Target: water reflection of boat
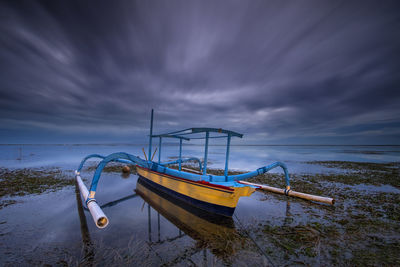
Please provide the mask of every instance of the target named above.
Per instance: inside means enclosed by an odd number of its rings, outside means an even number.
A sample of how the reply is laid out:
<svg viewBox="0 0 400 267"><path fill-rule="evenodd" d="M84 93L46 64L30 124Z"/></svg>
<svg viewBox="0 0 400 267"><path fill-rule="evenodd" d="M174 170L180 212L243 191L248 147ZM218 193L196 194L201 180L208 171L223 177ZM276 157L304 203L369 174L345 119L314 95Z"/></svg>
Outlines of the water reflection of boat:
<svg viewBox="0 0 400 267"><path fill-rule="evenodd" d="M193 239L197 241L196 246L197 250L208 249L217 257L226 258L234 254L242 243L243 239L236 230L234 225L233 218L214 214L192 206L161 191L151 186L144 177L140 177L137 182L136 193L142 197L151 207L173 224L181 231ZM151 229L148 230L150 234ZM159 242L165 242L163 241L159 240Z"/></svg>

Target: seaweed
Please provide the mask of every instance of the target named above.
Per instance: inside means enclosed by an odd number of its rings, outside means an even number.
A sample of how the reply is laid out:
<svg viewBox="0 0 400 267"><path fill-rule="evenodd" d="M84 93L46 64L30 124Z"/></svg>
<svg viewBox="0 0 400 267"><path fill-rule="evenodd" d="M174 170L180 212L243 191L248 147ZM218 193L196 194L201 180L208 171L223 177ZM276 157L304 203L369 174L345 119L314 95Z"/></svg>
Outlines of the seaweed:
<svg viewBox="0 0 400 267"><path fill-rule="evenodd" d="M317 264L321 262L328 265L373 266L379 265L388 266L399 265L400 260L398 256L400 231L400 193L395 189L391 192L364 190L359 190L358 185L363 184L398 186L399 180L397 163L376 163L338 162L323 162L323 164L334 168L341 167L347 171L343 173L291 174L291 182L293 190L320 195L328 195L337 199L337 204L333 207L322 205L312 205L312 203L302 201L302 213L310 218L303 221L293 216L282 225L277 225L268 221L251 230L263 234L258 236L258 242L262 243L266 251L274 251L273 258L278 262L285 259L291 263L301 262L307 265ZM250 181L280 187L284 186L284 175L267 173L250 179ZM288 201L290 199L279 195L269 194L278 199Z"/></svg>
<svg viewBox="0 0 400 267"><path fill-rule="evenodd" d="M400 163L400 162L379 163L367 162L362 162L342 161L310 161L305 163L310 164L316 164L324 166L330 168L337 168L350 170L369 171L377 171L390 172L394 170L395 170L399 171Z"/></svg>
<svg viewBox="0 0 400 267"><path fill-rule="evenodd" d="M66 175L64 175L62 171L56 168L52 169L29 169L25 168L12 170L4 168L0 168L0 197L9 196L23 196L29 194L39 194L44 192L48 190L56 190L66 186L74 185L74 180L70 178Z"/></svg>
<svg viewBox="0 0 400 267"><path fill-rule="evenodd" d="M333 174L320 174L316 175L319 180L322 180L334 182L340 182L346 184L354 185L359 184L369 184L374 185L387 184L396 187L400 188L399 178L400 176L400 162L381 163L361 162L333 161L312 161L310 162L305 162L308 164L316 164L321 165L328 168L333 168L345 170L345 173Z"/></svg>
<svg viewBox="0 0 400 267"><path fill-rule="evenodd" d="M24 196L30 194L40 194L49 190L57 190L67 186L74 185L74 180L69 178L66 174L65 176L62 171L56 168L52 169L16 169L12 170L5 168L0 168L0 198L7 196L11 197L16 196ZM14 200L2 200L0 203L0 209L18 202Z"/></svg>

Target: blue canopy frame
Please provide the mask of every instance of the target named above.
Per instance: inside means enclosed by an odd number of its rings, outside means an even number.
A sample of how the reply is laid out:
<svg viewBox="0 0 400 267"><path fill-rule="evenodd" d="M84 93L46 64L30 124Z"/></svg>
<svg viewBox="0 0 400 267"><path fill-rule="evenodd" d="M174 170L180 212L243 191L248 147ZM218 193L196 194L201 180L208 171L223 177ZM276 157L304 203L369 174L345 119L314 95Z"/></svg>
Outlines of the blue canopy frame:
<svg viewBox="0 0 400 267"><path fill-rule="evenodd" d="M161 164L161 154L162 138L174 138L179 139L180 144L179 147L179 161L178 159L179 166L179 170L181 170L182 156L182 141L185 140L189 141L191 139L205 139L204 160L202 171L200 167L200 169L203 173L203 175L206 175L207 169L208 150L209 142L209 138L227 138L226 154L224 173L227 182L228 178L229 155L230 151L231 137L237 137L242 138L244 135L233 131L227 130L220 128L189 128L157 135L153 135L153 109L151 115L151 120L149 140L149 155L151 155L152 147L152 138L159 138L158 159L158 163ZM187 138L186 135L193 135L201 133L205 133L205 137L193 137ZM224 134L221 136L210 136L210 133L215 133Z"/></svg>
<svg viewBox="0 0 400 267"><path fill-rule="evenodd" d="M185 140L189 141L191 139L189 138L176 135L165 134L161 134L159 135L151 135L150 139L157 137L159 138L159 146L158 151L159 149L158 156L158 162L160 165L161 161L161 152L162 142L162 138L174 138L179 139L180 143L179 156L179 170L181 170L182 152L182 141ZM151 147L150 150L148 151L151 151Z"/></svg>

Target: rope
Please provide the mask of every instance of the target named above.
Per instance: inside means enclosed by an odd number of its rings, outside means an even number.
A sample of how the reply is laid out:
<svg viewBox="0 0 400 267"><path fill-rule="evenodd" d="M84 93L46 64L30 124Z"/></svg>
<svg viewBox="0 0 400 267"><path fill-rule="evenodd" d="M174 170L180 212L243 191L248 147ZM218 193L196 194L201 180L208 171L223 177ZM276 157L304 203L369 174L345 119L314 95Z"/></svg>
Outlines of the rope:
<svg viewBox="0 0 400 267"><path fill-rule="evenodd" d="M289 196L289 191L290 193L291 189L285 189L284 192L285 195L288 196Z"/></svg>

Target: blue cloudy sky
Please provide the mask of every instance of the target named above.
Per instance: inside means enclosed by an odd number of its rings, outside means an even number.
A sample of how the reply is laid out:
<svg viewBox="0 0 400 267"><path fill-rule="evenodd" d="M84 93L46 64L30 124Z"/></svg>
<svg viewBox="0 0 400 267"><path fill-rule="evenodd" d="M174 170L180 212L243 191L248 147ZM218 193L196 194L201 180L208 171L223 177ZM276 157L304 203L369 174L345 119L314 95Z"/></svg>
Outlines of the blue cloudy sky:
<svg viewBox="0 0 400 267"><path fill-rule="evenodd" d="M155 108L155 132L170 131L182 128L206 126L231 129L245 134L242 143L261 144L400 144L400 5L398 1L159 1L0 1L0 143L143 143L148 132L150 109Z"/></svg>

